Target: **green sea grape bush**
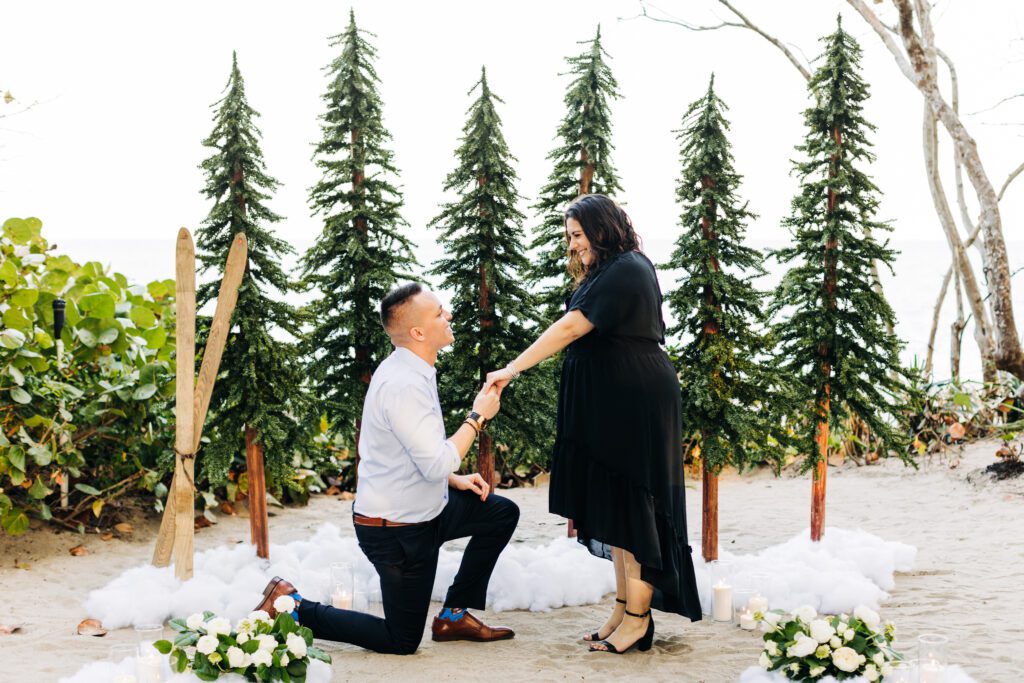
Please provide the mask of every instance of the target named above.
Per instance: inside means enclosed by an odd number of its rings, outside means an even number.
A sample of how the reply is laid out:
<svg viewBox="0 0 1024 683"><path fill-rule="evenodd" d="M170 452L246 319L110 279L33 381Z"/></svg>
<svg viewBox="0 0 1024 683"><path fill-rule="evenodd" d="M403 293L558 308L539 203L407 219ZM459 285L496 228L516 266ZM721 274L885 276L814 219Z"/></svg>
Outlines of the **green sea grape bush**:
<svg viewBox="0 0 1024 683"><path fill-rule="evenodd" d="M7 534L16 535L26 532L31 514L47 520L57 514L62 478L69 477L70 510L59 513L64 520L79 523L83 514L99 518L106 502L133 486L161 493L160 473L173 466L174 339L174 280L154 281L145 286L131 285L124 276L94 262L79 264L55 251L42 236L39 218L13 218L4 221L0 241L0 484L0 523ZM66 322L61 335L64 351L59 365L54 330L53 301L59 297L66 301Z"/></svg>

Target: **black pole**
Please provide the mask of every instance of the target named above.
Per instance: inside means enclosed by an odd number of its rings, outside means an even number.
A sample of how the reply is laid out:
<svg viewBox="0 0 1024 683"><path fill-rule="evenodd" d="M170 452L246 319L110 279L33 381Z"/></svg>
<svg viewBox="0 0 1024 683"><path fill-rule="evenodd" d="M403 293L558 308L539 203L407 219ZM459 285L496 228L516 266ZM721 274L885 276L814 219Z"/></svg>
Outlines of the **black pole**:
<svg viewBox="0 0 1024 683"><path fill-rule="evenodd" d="M65 324L65 317L66 303L63 299L57 298L52 303L54 322L54 335L55 341L59 340L61 336L62 330Z"/></svg>

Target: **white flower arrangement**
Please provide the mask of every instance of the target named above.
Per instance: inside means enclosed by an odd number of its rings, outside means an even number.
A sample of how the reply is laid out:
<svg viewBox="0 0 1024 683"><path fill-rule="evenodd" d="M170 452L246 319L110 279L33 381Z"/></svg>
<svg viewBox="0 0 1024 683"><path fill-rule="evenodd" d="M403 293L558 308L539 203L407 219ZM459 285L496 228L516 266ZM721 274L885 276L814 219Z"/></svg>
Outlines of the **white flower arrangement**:
<svg viewBox="0 0 1024 683"><path fill-rule="evenodd" d="M852 615L819 615L812 606L802 606L790 614L777 610L755 613L755 619L761 623L765 645L759 659L760 667L770 671L778 671L791 680L812 681L829 675L841 680L862 676L869 681L876 681L891 673L893 663L903 658L890 647L896 633L893 623L882 624L879 615L867 607L859 606Z"/></svg>
<svg viewBox="0 0 1024 683"><path fill-rule="evenodd" d="M297 625L290 613L295 607L295 600L289 597L275 600L275 609L281 610L273 621L265 611L258 611L239 621L233 629L229 620L208 612L192 615L185 619L173 619L168 623L177 633L174 642L162 640L155 644L156 649L169 657L172 670L179 672L191 671L202 681L215 681L219 676L231 673L239 674L251 681L282 681L286 683L304 683L311 658L330 663L331 657L314 645L311 629ZM194 652L190 655L186 648L194 648Z"/></svg>

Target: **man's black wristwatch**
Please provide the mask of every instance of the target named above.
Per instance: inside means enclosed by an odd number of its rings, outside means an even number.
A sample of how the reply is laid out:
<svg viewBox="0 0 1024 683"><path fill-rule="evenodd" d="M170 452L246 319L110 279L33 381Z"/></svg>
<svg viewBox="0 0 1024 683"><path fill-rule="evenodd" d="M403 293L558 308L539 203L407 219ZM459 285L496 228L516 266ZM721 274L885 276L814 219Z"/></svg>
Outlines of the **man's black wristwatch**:
<svg viewBox="0 0 1024 683"><path fill-rule="evenodd" d="M465 420L475 422L478 427L478 432L483 431L486 427L487 419L483 417L475 411L471 411Z"/></svg>

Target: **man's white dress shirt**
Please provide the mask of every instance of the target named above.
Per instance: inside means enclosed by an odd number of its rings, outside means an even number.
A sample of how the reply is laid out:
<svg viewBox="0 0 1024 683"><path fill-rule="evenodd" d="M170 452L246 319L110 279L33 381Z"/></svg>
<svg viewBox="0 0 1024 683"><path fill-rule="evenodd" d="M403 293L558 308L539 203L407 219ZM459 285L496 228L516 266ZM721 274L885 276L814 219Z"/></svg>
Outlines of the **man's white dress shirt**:
<svg viewBox="0 0 1024 683"><path fill-rule="evenodd" d="M439 515L448 501L448 476L459 468L461 460L455 447L447 438L437 391L435 368L406 348L399 347L374 371L364 404L359 445L358 480L354 510L361 515L408 523L428 521Z"/></svg>

